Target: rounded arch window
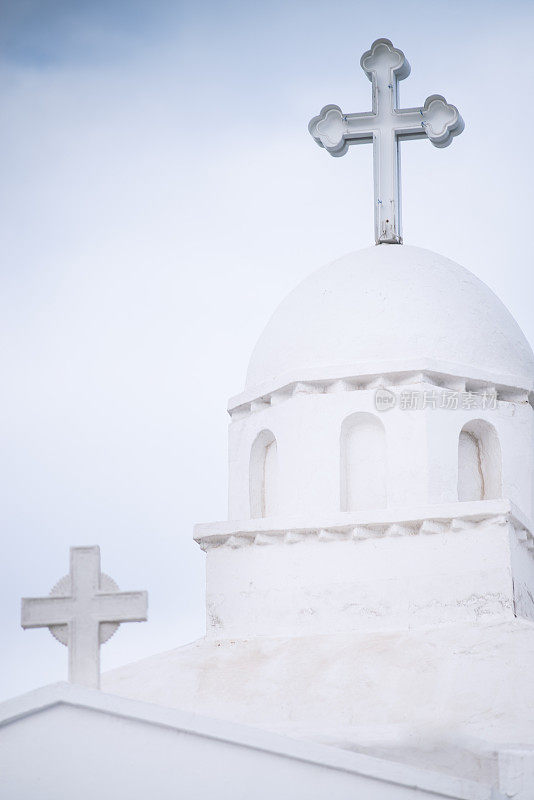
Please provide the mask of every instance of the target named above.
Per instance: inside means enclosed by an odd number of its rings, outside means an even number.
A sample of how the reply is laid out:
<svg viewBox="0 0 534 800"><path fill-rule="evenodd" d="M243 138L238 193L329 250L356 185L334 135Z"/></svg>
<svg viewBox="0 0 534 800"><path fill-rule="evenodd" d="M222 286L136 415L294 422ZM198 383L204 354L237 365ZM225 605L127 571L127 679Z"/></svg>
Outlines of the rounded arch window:
<svg viewBox="0 0 534 800"><path fill-rule="evenodd" d="M353 414L343 421L341 432L341 511L355 511L368 508L385 508L387 503L386 476L387 469L385 432L383 424L374 414L361 412Z"/></svg>
<svg viewBox="0 0 534 800"><path fill-rule="evenodd" d="M498 435L494 426L484 420L476 419L469 422L463 427L459 435L458 452L458 497L459 501L495 499L502 497L501 450Z"/></svg>
<svg viewBox="0 0 534 800"><path fill-rule="evenodd" d="M271 516L276 513L278 505L278 458L276 438L270 430L263 430L257 436L251 448L249 471L250 512L252 518L258 518Z"/></svg>

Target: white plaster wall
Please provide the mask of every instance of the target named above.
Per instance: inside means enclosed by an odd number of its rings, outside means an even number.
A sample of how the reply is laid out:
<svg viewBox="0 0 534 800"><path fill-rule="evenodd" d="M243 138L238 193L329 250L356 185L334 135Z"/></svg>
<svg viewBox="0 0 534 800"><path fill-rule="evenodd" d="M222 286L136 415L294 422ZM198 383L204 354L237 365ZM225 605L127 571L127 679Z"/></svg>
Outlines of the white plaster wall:
<svg viewBox="0 0 534 800"><path fill-rule="evenodd" d="M348 631L382 631L492 618L512 618L514 613L509 525L488 523L475 529L429 535L380 537L361 541L303 541L293 544L254 545L236 549L221 547L210 549L207 555L207 614L208 636L218 638L245 638L261 636L297 636Z"/></svg>
<svg viewBox="0 0 534 800"><path fill-rule="evenodd" d="M411 786L305 760L306 745L300 745L301 758L290 758L275 752L236 744L214 736L203 736L164 725L150 724L135 718L120 717L87 708L57 705L11 723L0 729L0 795L8 800L94 800L100 798L156 799L219 800L270 800L290 797L294 800L345 800L349 797L363 796L368 800L416 800L420 798L455 797L471 800L489 800L490 790L458 780L435 777L413 769ZM435 792L417 785L420 781L435 784ZM396 773L410 773L399 764ZM252 732L257 742L261 734ZM263 734L267 745L270 735Z"/></svg>
<svg viewBox="0 0 534 800"><path fill-rule="evenodd" d="M533 411L528 403L499 402L497 410L463 409L450 410L437 408L404 410L399 407L380 413L375 410L374 389L332 393L299 394L273 406L267 406L231 423L229 429L229 519L246 519L250 517L249 488L250 451L258 433L265 428L273 432L277 442L279 476L278 487L278 515L316 512L329 514L340 510L340 465L341 459L340 438L343 421L354 412L374 413L385 427L387 473L386 477L388 507L458 501L458 439L462 427L472 419L485 419L497 429L502 453L503 497L511 499L529 518L532 514L533 459L534 450ZM420 392L437 388L422 383L398 387L395 392L415 390Z"/></svg>
<svg viewBox="0 0 534 800"><path fill-rule="evenodd" d="M514 605L516 615L534 622L534 552L525 540L523 531L517 530L511 537L511 556L513 577Z"/></svg>
<svg viewBox="0 0 534 800"><path fill-rule="evenodd" d="M534 625L521 619L503 621L481 615L477 622L414 628L393 632L337 634L313 636L215 640L207 639L125 666L103 676L104 691L239 722L368 753L488 783L496 782L495 753L520 744L534 754L534 682L531 678L534 661ZM508 793L515 798L517 789Z"/></svg>
<svg viewBox="0 0 534 800"><path fill-rule="evenodd" d="M250 517L248 468L251 447L258 433L264 428L270 429L277 438L279 474L279 513L338 512L340 508L341 427L344 419L355 412L374 413L384 424L386 435L388 497L391 505L406 504L410 499L424 503L426 498L425 443L426 432L423 420L424 412L418 412L422 418L403 411L400 425L396 411L380 415L375 411L373 390L333 394L299 394L280 404L255 412L246 418L229 423L229 519L245 519Z"/></svg>

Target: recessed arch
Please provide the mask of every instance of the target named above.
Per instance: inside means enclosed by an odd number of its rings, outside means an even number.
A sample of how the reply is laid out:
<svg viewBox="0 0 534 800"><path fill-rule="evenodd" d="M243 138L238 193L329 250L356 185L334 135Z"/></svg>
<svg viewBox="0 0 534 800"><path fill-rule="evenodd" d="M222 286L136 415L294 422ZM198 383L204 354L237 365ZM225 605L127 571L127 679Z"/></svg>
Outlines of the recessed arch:
<svg viewBox="0 0 534 800"><path fill-rule="evenodd" d="M502 459L500 443L496 429L493 425L482 419L475 419L465 424L459 434L458 451L458 497L459 501L496 499L502 497Z"/></svg>
<svg viewBox="0 0 534 800"><path fill-rule="evenodd" d="M340 495L342 511L354 511L370 508L384 508L387 504L387 490L386 486L387 474L385 429L380 419L374 414L363 412L353 413L343 421L341 429L341 478Z"/></svg>
<svg viewBox="0 0 534 800"><path fill-rule="evenodd" d="M249 483L250 511L252 519L271 516L276 513L278 506L278 461L277 442L273 432L265 429L258 434L251 448L249 470Z"/></svg>

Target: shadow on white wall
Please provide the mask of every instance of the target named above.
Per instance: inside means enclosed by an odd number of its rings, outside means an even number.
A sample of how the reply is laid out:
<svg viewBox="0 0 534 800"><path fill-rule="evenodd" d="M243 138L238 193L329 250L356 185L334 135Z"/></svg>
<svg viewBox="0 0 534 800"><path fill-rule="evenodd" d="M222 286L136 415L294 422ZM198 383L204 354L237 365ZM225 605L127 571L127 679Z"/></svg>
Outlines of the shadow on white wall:
<svg viewBox="0 0 534 800"><path fill-rule="evenodd" d="M502 497L502 486L501 449L497 432L493 425L481 419L475 419L464 425L459 435L458 454L458 501L465 501L494 499Z"/></svg>

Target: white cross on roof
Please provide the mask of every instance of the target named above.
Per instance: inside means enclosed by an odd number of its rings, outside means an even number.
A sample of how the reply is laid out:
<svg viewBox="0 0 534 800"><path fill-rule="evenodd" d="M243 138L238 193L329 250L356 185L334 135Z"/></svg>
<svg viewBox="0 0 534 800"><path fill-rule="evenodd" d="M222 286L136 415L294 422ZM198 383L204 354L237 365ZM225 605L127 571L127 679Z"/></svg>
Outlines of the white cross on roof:
<svg viewBox="0 0 534 800"><path fill-rule="evenodd" d="M147 620L147 595L146 591L130 592L120 592L114 581L100 571L100 551L98 546L84 547L74 547L70 549L70 574L64 577L52 590L49 597L22 599L21 622L22 628L47 627L59 641L68 646L69 654L69 681L98 689L100 680L100 645L109 639L122 622Z"/></svg>
<svg viewBox="0 0 534 800"><path fill-rule="evenodd" d="M394 47L388 39L377 39L359 62L372 84L372 112L344 114L337 105L326 105L319 114L310 121L309 130L316 142L334 156L344 155L351 144L373 143L374 176L375 239L377 244L386 243L402 244L399 144L401 140L427 137L437 147L445 147L464 129L464 123L456 107L447 103L441 95L430 95L421 108L398 109L398 82L409 76L410 66L402 51Z"/></svg>

